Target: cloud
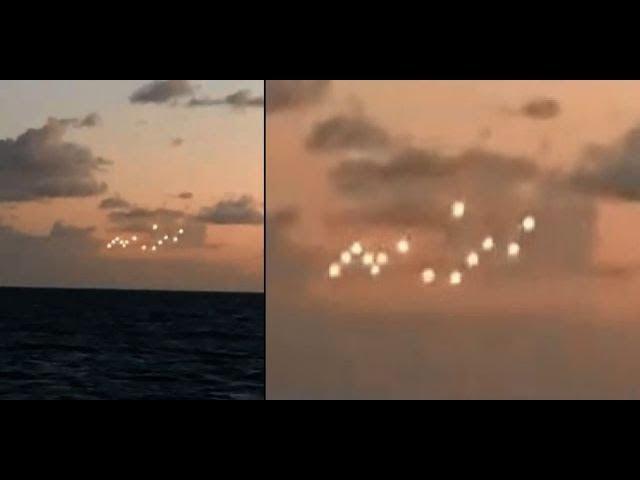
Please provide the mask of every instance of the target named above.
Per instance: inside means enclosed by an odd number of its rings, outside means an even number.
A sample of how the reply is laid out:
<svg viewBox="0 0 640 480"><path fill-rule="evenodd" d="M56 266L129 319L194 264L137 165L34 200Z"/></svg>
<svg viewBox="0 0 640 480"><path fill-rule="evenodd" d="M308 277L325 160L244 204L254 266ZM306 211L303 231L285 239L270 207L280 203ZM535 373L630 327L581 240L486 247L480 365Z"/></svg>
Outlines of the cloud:
<svg viewBox="0 0 640 480"><path fill-rule="evenodd" d="M523 105L520 110L521 115L537 120L547 120L558 116L561 112L561 108L559 103L557 100L550 98L542 97L540 98L533 99Z"/></svg>
<svg viewBox="0 0 640 480"><path fill-rule="evenodd" d="M235 108L254 107L260 107L264 106L264 98L261 96L252 96L250 90L241 90L220 99L214 99L206 97L200 98L192 98L187 105L189 107L201 107L227 105Z"/></svg>
<svg viewBox="0 0 640 480"><path fill-rule="evenodd" d="M612 197L632 201L640 201L640 126L636 126L629 131L618 141L610 146L592 145L585 150L577 167L570 177L571 183L579 189L593 194Z"/></svg>
<svg viewBox="0 0 640 480"><path fill-rule="evenodd" d="M183 192L179 194L178 193L177 197L184 200L188 200L193 198L194 197L193 193L189 192Z"/></svg>
<svg viewBox="0 0 640 480"><path fill-rule="evenodd" d="M104 193L107 189L106 183L96 180L95 174L112 163L102 158L95 156L89 148L73 143L64 141L64 136L69 128L69 123L50 118L46 125L41 128L28 130L15 139L0 140L0 201L27 201L52 198L86 197Z"/></svg>
<svg viewBox="0 0 640 480"><path fill-rule="evenodd" d="M78 128L84 127L89 128L97 126L101 124L102 120L98 113L90 113L85 117L78 122Z"/></svg>
<svg viewBox="0 0 640 480"><path fill-rule="evenodd" d="M102 200L99 205L99 208L108 210L111 209L126 209L131 206L130 202L126 201L126 200L119 196L112 196L114 197L109 197Z"/></svg>
<svg viewBox="0 0 640 480"><path fill-rule="evenodd" d="M135 103L146 104L150 103L159 104L167 103L182 97L194 94L194 89L188 80L158 80L142 86L133 92L129 99L131 103Z"/></svg>
<svg viewBox="0 0 640 480"><path fill-rule="evenodd" d="M325 97L330 89L331 80L268 80L266 83L266 108L268 113L305 107L317 103Z"/></svg>
<svg viewBox="0 0 640 480"><path fill-rule="evenodd" d="M391 139L385 130L367 119L363 117L355 116L338 115L315 125L306 143L307 147L311 150L316 151L333 151L349 149L369 149L384 148L390 145Z"/></svg>
<svg viewBox="0 0 640 480"><path fill-rule="evenodd" d="M178 147L184 144L184 139L179 137L178 137L171 139L171 145L174 147Z"/></svg>
<svg viewBox="0 0 640 480"><path fill-rule="evenodd" d="M237 198L231 198L220 201L212 207L206 207L202 209L196 217L203 222L222 225L256 225L264 223L264 217L258 206L257 202L249 195L244 195Z"/></svg>

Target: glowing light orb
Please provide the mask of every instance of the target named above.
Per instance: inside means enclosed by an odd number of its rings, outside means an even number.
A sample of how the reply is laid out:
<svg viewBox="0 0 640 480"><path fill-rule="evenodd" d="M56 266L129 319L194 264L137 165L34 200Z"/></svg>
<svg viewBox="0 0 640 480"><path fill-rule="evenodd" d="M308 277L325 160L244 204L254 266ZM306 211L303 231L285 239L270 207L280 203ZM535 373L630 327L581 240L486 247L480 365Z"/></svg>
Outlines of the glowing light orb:
<svg viewBox="0 0 640 480"><path fill-rule="evenodd" d="M533 216L529 215L530 216L525 217L522 222L522 226L525 232L530 232L534 230L536 224L535 219Z"/></svg>
<svg viewBox="0 0 640 480"><path fill-rule="evenodd" d="M184 229L180 229L178 233L181 235L185 234L184 233Z"/></svg>
<svg viewBox="0 0 640 480"><path fill-rule="evenodd" d="M341 254L340 259L343 264L347 265L351 263L352 257L351 253L348 251L343 251Z"/></svg>
<svg viewBox="0 0 640 480"><path fill-rule="evenodd" d="M479 257L478 255L474 250L467 255L466 259L466 263L468 268L472 268L476 267L479 263Z"/></svg>
<svg viewBox="0 0 640 480"><path fill-rule="evenodd" d="M404 238L399 241L398 242L396 246L397 251L402 254L406 254L409 250L410 247L408 239Z"/></svg>
<svg viewBox="0 0 640 480"><path fill-rule="evenodd" d="M488 236L483 240L482 244L482 248L484 251L488 251L493 250L493 249L495 245L494 241L492 237Z"/></svg>
<svg viewBox="0 0 640 480"><path fill-rule="evenodd" d="M455 286L461 284L462 280L462 273L456 270L452 272L451 271L449 278L449 282L450 284Z"/></svg>
<svg viewBox="0 0 640 480"><path fill-rule="evenodd" d="M138 238L135 234L133 237L132 235L132 240L133 242L137 242L138 240Z"/></svg>
<svg viewBox="0 0 640 480"><path fill-rule="evenodd" d="M336 263L332 263L329 268L329 277L332 278L336 278L340 277L341 273L341 269L340 264Z"/></svg>
<svg viewBox="0 0 640 480"><path fill-rule="evenodd" d="M169 239L169 236L167 235L166 234L163 238L165 241Z"/></svg>
<svg viewBox="0 0 640 480"><path fill-rule="evenodd" d="M173 242L176 243L178 242L178 237L173 236L175 237L173 237Z"/></svg>
<svg viewBox="0 0 640 480"><path fill-rule="evenodd" d="M120 241L120 237L116 237L115 240L115 242L119 242Z"/></svg>
<svg viewBox="0 0 640 480"><path fill-rule="evenodd" d="M147 246L145 245L144 244L141 248L142 251L146 251L147 250Z"/></svg>
<svg viewBox="0 0 640 480"><path fill-rule="evenodd" d="M463 217L465 212L465 206L464 202L460 201L456 201L452 204L451 209L451 213L454 218L458 219Z"/></svg>
<svg viewBox="0 0 640 480"><path fill-rule="evenodd" d="M123 249L126 249L127 247L127 245L123 243L122 245L121 245Z"/></svg>
<svg viewBox="0 0 640 480"><path fill-rule="evenodd" d="M152 229L155 231L159 229L157 228L159 228L157 224L153 224Z"/></svg>
<svg viewBox="0 0 640 480"><path fill-rule="evenodd" d="M160 240L156 243L160 246L164 245L163 244L163 240Z"/></svg>
<svg viewBox="0 0 640 480"><path fill-rule="evenodd" d="M152 246L152 251L155 252L157 251L157 247L155 246L156 245Z"/></svg>
<svg viewBox="0 0 640 480"><path fill-rule="evenodd" d="M508 251L507 249L508 256L513 258L518 257L518 256L520 252L520 245L516 242L510 242L508 246Z"/></svg>
<svg viewBox="0 0 640 480"><path fill-rule="evenodd" d="M427 268L423 270L422 275L422 279L423 283L428 284L430 284L434 282L436 278L436 274L434 270L431 268Z"/></svg>
<svg viewBox="0 0 640 480"><path fill-rule="evenodd" d="M389 261L387 253L383 252L378 252L376 256L376 263L379 265L384 265L388 264L388 260Z"/></svg>
<svg viewBox="0 0 640 480"><path fill-rule="evenodd" d="M111 249L113 245L110 243L107 245L107 249Z"/></svg>
<svg viewBox="0 0 640 480"><path fill-rule="evenodd" d="M371 266L370 273L374 277L379 275L380 271L380 266L375 264Z"/></svg>
<svg viewBox="0 0 640 480"><path fill-rule="evenodd" d="M352 254L354 255L358 255L362 254L363 250L361 243L356 241L356 242L353 243L350 248Z"/></svg>
<svg viewBox="0 0 640 480"><path fill-rule="evenodd" d="M374 254L370 252L368 252L364 254L362 258L362 263L366 266L372 265L374 262Z"/></svg>

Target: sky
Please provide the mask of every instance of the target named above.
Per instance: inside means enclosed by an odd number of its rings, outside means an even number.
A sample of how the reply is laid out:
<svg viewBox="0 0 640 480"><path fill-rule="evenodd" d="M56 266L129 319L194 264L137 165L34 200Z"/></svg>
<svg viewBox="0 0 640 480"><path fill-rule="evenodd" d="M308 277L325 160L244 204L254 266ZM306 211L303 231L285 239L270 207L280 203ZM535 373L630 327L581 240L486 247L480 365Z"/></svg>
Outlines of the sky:
<svg viewBox="0 0 640 480"><path fill-rule="evenodd" d="M266 82L267 127L267 396L278 398L639 398L640 326L637 320L640 254L640 83L629 81L367 81L293 80ZM389 261L374 278L355 256L350 265L342 265L340 278L329 278L329 268L357 240L367 251L388 253ZM466 208L461 220L451 217L451 204L463 200ZM480 264L472 270L464 264L467 253L479 252ZM535 231L526 233L520 222L530 214L536 221ZM518 258L508 258L506 245L515 241L521 246ZM421 276L426 267L435 270L436 282L425 285ZM486 235L495 239L495 249L487 253L479 247ZM462 272L462 283L453 287L447 280L454 269ZM411 249L405 255L396 252L396 243L406 237Z"/></svg>
<svg viewBox="0 0 640 480"><path fill-rule="evenodd" d="M6 80L0 83L0 286L19 286L188 290L263 291L264 181L264 81L252 80ZM152 254L151 244L163 238L161 234L170 235L170 243ZM115 237L130 240L126 248L111 243ZM182 227L184 233L174 245L172 239Z"/></svg>

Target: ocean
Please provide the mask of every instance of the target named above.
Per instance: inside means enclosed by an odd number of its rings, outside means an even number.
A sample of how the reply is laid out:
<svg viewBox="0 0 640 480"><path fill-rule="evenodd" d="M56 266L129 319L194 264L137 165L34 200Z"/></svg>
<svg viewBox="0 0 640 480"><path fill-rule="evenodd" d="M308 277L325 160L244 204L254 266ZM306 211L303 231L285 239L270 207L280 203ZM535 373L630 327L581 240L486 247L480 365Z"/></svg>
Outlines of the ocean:
<svg viewBox="0 0 640 480"><path fill-rule="evenodd" d="M264 294L139 291L0 288L0 399L264 399Z"/></svg>

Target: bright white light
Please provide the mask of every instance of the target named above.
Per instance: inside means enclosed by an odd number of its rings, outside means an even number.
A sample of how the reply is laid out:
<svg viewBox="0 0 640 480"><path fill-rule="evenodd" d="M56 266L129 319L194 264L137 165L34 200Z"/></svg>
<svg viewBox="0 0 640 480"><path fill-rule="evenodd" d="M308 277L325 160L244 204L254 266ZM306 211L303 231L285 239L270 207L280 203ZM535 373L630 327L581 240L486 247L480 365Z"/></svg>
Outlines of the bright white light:
<svg viewBox="0 0 640 480"><path fill-rule="evenodd" d="M176 243L178 242L178 237L173 236L175 237L173 237L173 242Z"/></svg>
<svg viewBox="0 0 640 480"><path fill-rule="evenodd" d="M153 246L152 247L152 251L155 252L156 252L157 248L155 245Z"/></svg>
<svg viewBox="0 0 640 480"><path fill-rule="evenodd" d="M458 219L463 217L465 210L465 206L464 202L460 201L456 201L452 204L451 209L451 213L453 217Z"/></svg>
<svg viewBox="0 0 640 480"><path fill-rule="evenodd" d="M160 240L156 243L158 243L158 245L162 246L163 244L163 240Z"/></svg>
<svg viewBox="0 0 640 480"><path fill-rule="evenodd" d="M525 232L530 232L534 230L535 228L535 223L536 225L535 219L533 216L529 215L530 216L525 217L522 222L522 226Z"/></svg>
<svg viewBox="0 0 640 480"><path fill-rule="evenodd" d="M134 235L132 238L133 243L134 242L137 242L138 238L138 237Z"/></svg>
<svg viewBox="0 0 640 480"><path fill-rule="evenodd" d="M520 251L520 245L516 242L510 242L508 246L508 252L507 252L509 257L514 257L514 258L518 256Z"/></svg>
<svg viewBox="0 0 640 480"><path fill-rule="evenodd" d="M456 270L456 271L451 272L449 280L450 285L458 285L460 284L462 280L462 276L461 272L460 272Z"/></svg>
<svg viewBox="0 0 640 480"><path fill-rule="evenodd" d="M434 270L430 268L428 268L423 270L422 275L422 279L423 283L428 284L430 284L434 282L436 278L436 275Z"/></svg>
<svg viewBox="0 0 640 480"><path fill-rule="evenodd" d="M115 242L119 242L120 241L120 237L116 237L115 240Z"/></svg>
<svg viewBox="0 0 640 480"><path fill-rule="evenodd" d="M107 249L111 249L112 248L112 244L110 243L107 245Z"/></svg>
<svg viewBox="0 0 640 480"><path fill-rule="evenodd" d="M329 271L329 277L332 278L336 278L340 277L341 273L341 269L340 264L336 263L332 263L330 266Z"/></svg>
<svg viewBox="0 0 640 480"><path fill-rule="evenodd" d="M384 265L388 264L388 257L387 253L383 252L378 252L376 256L376 263L379 265Z"/></svg>
<svg viewBox="0 0 640 480"><path fill-rule="evenodd" d="M482 244L482 248L484 251L488 251L493 250L494 246L495 246L494 241L492 237L488 236L483 240Z"/></svg>
<svg viewBox="0 0 640 480"><path fill-rule="evenodd" d="M168 240L169 238L168 234L167 236L166 234L163 238L164 240Z"/></svg>
<svg viewBox="0 0 640 480"><path fill-rule="evenodd" d="M366 266L372 265L374 262L374 254L370 252L368 252L364 254L362 258L362 263Z"/></svg>
<svg viewBox="0 0 640 480"><path fill-rule="evenodd" d="M154 224L152 228L154 231L158 230L158 225L156 224Z"/></svg>
<svg viewBox="0 0 640 480"><path fill-rule="evenodd" d="M341 254L340 258L342 263L346 265L350 264L352 259L352 256L350 252L348 251L343 251Z"/></svg>
<svg viewBox="0 0 640 480"><path fill-rule="evenodd" d="M372 265L370 270L370 274L375 277L375 276L379 275L380 271L380 267L379 266L374 264L375 265Z"/></svg>
<svg viewBox="0 0 640 480"><path fill-rule="evenodd" d="M142 251L146 251L147 250L147 246L145 245L144 244L141 248Z"/></svg>
<svg viewBox="0 0 640 480"><path fill-rule="evenodd" d="M478 255L474 250L467 255L466 259L466 263L468 267L468 268L472 268L476 267L479 263L479 257Z"/></svg>
<svg viewBox="0 0 640 480"><path fill-rule="evenodd" d="M402 254L406 254L409 250L410 247L408 239L404 238L399 241L398 242L396 246L398 252Z"/></svg>
<svg viewBox="0 0 640 480"><path fill-rule="evenodd" d="M356 242L353 243L350 248L352 254L354 255L358 255L362 254L363 250L361 243L356 241Z"/></svg>
<svg viewBox="0 0 640 480"><path fill-rule="evenodd" d="M178 233L181 235L184 234L184 229L180 229Z"/></svg>

